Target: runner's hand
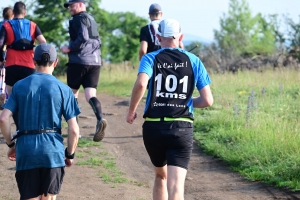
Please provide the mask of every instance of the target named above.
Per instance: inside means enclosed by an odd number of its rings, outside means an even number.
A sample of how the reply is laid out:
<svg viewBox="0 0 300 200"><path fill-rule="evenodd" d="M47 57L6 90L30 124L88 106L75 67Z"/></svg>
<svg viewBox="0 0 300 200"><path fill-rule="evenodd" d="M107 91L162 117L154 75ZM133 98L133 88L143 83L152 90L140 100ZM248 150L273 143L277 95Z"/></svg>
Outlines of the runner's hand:
<svg viewBox="0 0 300 200"><path fill-rule="evenodd" d="M65 161L66 167L71 167L72 163L73 165L74 160L72 159L67 159L66 157Z"/></svg>
<svg viewBox="0 0 300 200"><path fill-rule="evenodd" d="M70 52L70 50L68 46L62 46L61 49L62 53L66 54L66 53Z"/></svg>
<svg viewBox="0 0 300 200"><path fill-rule="evenodd" d="M9 160L14 161L16 161L16 156L15 147L11 147L13 148L9 148L7 155L8 155Z"/></svg>
<svg viewBox="0 0 300 200"><path fill-rule="evenodd" d="M132 124L137 117L137 113L135 112L131 114L127 113L126 120L129 124Z"/></svg>

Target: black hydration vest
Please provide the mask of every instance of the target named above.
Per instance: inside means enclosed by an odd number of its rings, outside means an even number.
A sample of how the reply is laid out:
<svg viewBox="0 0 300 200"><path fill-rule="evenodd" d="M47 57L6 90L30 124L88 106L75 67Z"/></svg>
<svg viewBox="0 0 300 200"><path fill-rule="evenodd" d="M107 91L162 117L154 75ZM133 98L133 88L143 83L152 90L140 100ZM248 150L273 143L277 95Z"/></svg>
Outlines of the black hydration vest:
<svg viewBox="0 0 300 200"><path fill-rule="evenodd" d="M90 40L91 39L99 39L100 41L100 37L98 31L98 25L95 20L92 16L85 12L82 12L78 14L73 16L70 20L69 23L69 32L71 40L76 40L77 34L76 26L75 28L74 25L75 21L79 20L80 21L87 27ZM79 19L83 19L82 21Z"/></svg>
<svg viewBox="0 0 300 200"><path fill-rule="evenodd" d="M189 110L188 103L192 97L195 86L194 74L191 62L187 55L177 50L165 49L155 56L153 66L153 75L151 79L151 87L149 87L150 100L150 104L145 112L143 117L158 118L166 117L175 118L179 118L181 117L194 119Z"/></svg>

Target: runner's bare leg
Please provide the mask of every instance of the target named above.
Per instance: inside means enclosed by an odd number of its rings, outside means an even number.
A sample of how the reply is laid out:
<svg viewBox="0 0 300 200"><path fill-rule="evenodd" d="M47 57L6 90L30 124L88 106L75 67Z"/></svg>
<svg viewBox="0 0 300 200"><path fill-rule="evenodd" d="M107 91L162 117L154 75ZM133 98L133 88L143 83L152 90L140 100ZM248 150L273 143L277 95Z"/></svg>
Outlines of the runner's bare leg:
<svg viewBox="0 0 300 200"><path fill-rule="evenodd" d="M168 199L167 182L167 165L163 166L165 167L155 167L155 178L153 190L153 200L166 200Z"/></svg>
<svg viewBox="0 0 300 200"><path fill-rule="evenodd" d="M90 98L95 97L96 97L96 88L94 88L88 87L84 89L86 101L89 102Z"/></svg>
<svg viewBox="0 0 300 200"><path fill-rule="evenodd" d="M167 180L167 184L169 199L176 200L183 200L184 198L184 187L187 170L183 168L175 166L170 166L170 164L167 168L167 173L168 175Z"/></svg>

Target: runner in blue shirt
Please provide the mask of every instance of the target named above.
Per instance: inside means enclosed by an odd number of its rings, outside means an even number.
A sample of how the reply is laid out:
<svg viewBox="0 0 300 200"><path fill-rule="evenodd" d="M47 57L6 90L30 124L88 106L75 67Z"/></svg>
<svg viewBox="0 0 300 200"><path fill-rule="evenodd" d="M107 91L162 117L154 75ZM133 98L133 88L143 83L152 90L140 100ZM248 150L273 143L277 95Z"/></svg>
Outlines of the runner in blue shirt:
<svg viewBox="0 0 300 200"><path fill-rule="evenodd" d="M13 87L12 92L7 102L3 107L4 109L0 116L0 127L3 135L9 148L8 155L9 160L16 161L16 179L18 186L20 195L20 199L43 198L54 198L59 193L64 175L64 166L70 167L73 162L75 149L77 145L79 133L79 128L75 118L80 112L72 91L69 87L54 77L52 73L57 63L57 54L55 49L52 45L46 44L42 44L35 48L34 56L34 60L36 67L36 72L28 77L17 82ZM10 118L14 112L18 112L19 122L19 133L16 135L17 143L11 138L10 123ZM64 148L63 138L61 134L62 122L62 115L68 124L68 148Z"/></svg>
<svg viewBox="0 0 300 200"><path fill-rule="evenodd" d="M184 185L193 144L193 108L203 108L213 105L213 97L209 85L211 81L204 66L198 57L184 50L178 48L183 37L179 24L176 20L169 19L160 21L158 29L159 33L157 36L160 42L162 48L158 50L144 55L141 60L139 68L139 74L132 91L130 104L126 119L131 125L137 116L136 109L146 90L148 81L149 85L144 114L145 121L143 125L143 138L146 149L152 162L155 167L155 178L153 192L153 199L184 199ZM199 97L192 97L195 87L199 90Z"/></svg>

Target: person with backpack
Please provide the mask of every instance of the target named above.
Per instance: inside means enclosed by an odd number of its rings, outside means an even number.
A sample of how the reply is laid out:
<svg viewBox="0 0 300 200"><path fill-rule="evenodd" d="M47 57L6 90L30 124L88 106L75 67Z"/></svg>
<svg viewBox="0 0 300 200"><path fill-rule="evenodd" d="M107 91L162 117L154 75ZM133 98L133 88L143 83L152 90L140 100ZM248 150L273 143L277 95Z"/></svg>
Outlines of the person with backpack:
<svg viewBox="0 0 300 200"><path fill-rule="evenodd" d="M156 35L158 34L158 27L163 15L162 10L160 5L156 3L154 3L150 5L149 10L149 17L151 21L150 23L140 29L140 43L139 56L139 60L141 60L142 56L146 54L157 50L161 48L160 43ZM181 40L178 46L183 49L185 47L184 46Z"/></svg>
<svg viewBox="0 0 300 200"><path fill-rule="evenodd" d="M98 30L98 24L92 16L86 12L85 0L70 0L66 3L64 3L64 7L69 9L69 11L72 17L69 21L69 33L70 37L69 44L61 47L61 52L68 55L69 59L67 71L67 83L73 92L77 101L79 93L79 89L81 85L83 86L86 100L92 108L97 120L96 124L96 128L93 139L95 142L99 142L104 138L107 121L104 119L100 102L96 95L100 73L101 61L101 42Z"/></svg>
<svg viewBox="0 0 300 200"><path fill-rule="evenodd" d="M163 14L162 12L161 5L155 3L150 5L149 10L149 17L151 21L150 23L140 29L140 43L139 58L141 61L142 56L146 54L157 50L160 49L160 44L158 40L156 35L158 30L157 30Z"/></svg>
<svg viewBox="0 0 300 200"><path fill-rule="evenodd" d="M13 10L14 18L4 23L0 30L0 66L4 63L3 48L6 44L7 50L5 62L6 70L5 75L5 79L8 95L10 95L12 88L16 82L34 73L35 69L33 58L35 39L40 43L38 44L46 43L46 40L37 24L25 18L26 12L26 6L23 2L19 1L14 4ZM13 118L18 131L18 113L14 113Z"/></svg>

